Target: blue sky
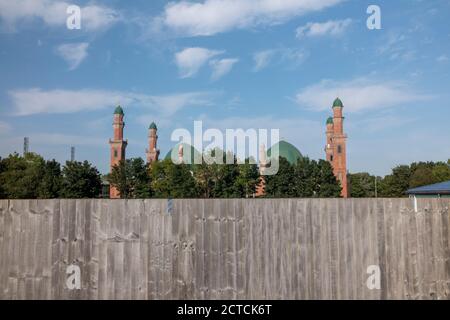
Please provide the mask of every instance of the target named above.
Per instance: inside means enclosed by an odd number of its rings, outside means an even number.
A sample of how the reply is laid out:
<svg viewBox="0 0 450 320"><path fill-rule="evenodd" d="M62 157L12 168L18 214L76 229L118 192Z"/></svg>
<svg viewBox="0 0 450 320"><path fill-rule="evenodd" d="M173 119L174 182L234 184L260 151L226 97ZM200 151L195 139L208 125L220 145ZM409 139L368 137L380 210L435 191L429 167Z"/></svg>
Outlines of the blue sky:
<svg viewBox="0 0 450 320"><path fill-rule="evenodd" d="M393 166L420 160L447 160L450 156L450 0L427 1L271 0L143 1L112 1L0 0L0 157L15 151L21 152L24 135L30 137L30 150L64 163L70 156L70 146L76 146L77 160L89 160L104 173L108 171L109 151L108 140L112 135L112 115L115 105L122 104L126 114L125 136L129 141L127 157L145 157L148 125L155 120L159 129L159 147L163 156L175 143L170 141L171 132L177 128L193 129L193 120L203 120L205 128L279 128L282 138L296 145L303 154L315 159L324 158L325 125L334 98L339 95L344 102L348 140L348 169L352 172L364 171L382 175L387 174ZM366 8L372 3L381 7L382 30L368 30ZM81 30L68 30L66 9L71 3L81 7Z"/></svg>

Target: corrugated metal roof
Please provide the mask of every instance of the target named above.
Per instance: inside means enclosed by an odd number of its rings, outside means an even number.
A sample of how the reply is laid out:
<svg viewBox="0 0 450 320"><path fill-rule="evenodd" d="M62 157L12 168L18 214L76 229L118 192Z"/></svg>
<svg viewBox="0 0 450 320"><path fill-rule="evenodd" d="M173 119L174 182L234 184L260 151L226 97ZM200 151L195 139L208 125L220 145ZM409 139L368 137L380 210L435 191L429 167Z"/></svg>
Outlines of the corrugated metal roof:
<svg viewBox="0 0 450 320"><path fill-rule="evenodd" d="M408 190L406 194L450 194L450 181L446 181L446 182L420 187Z"/></svg>

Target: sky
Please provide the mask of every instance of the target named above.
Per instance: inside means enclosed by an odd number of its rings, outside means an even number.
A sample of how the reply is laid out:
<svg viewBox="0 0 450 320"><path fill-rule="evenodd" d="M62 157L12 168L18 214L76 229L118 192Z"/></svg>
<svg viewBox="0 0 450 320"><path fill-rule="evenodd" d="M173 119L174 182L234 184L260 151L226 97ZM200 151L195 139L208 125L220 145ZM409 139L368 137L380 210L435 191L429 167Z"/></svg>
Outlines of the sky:
<svg viewBox="0 0 450 320"><path fill-rule="evenodd" d="M385 175L395 166L416 161L447 161L450 155L450 0L398 0L394 1L334 0L231 0L169 1L155 0L112 1L0 0L0 157L16 151L22 153L24 136L30 138L30 150L63 163L70 158L70 147L75 145L77 161L88 160L104 174L109 170L109 140L112 136L112 114L119 103L125 111L125 137L128 141L127 157L145 157L149 124L153 121L158 125L159 147L163 157L176 142L171 141L171 133L179 127L193 131L194 121L201 120L204 128L230 129L249 128L279 129L282 139L294 144L302 153L313 159L325 158L325 121L332 113L332 102L338 95L344 103L345 129L348 136L348 171ZM381 29L369 30L367 7L373 4L381 9ZM72 5L81 7L81 29L69 29L67 8Z"/></svg>

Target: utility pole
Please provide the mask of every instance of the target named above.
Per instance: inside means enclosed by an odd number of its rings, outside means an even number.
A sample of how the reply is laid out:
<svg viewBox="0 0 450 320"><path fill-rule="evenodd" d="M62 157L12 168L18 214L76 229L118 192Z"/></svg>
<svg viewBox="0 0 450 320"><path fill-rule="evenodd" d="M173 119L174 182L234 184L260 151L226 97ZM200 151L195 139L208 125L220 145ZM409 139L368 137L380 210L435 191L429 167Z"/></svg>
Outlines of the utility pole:
<svg viewBox="0 0 450 320"><path fill-rule="evenodd" d="M375 198L378 198L377 189L377 176L375 176Z"/></svg>

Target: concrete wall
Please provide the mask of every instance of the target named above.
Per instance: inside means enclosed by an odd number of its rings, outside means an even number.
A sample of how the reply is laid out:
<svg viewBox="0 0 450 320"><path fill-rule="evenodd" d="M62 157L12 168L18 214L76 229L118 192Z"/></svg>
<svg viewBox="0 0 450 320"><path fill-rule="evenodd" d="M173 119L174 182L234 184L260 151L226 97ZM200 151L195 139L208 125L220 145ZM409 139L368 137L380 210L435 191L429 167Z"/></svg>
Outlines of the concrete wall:
<svg viewBox="0 0 450 320"><path fill-rule="evenodd" d="M173 200L172 206L165 200L0 200L0 299L437 299L447 299L450 295L450 247L449 224L450 215L448 199L419 199L419 211L414 213L412 199L325 199L321 200L295 199L277 200L252 199L248 200ZM68 290L66 268L73 263L81 268L81 290ZM367 269L371 264L381 267L381 290L369 290L366 285Z"/></svg>

